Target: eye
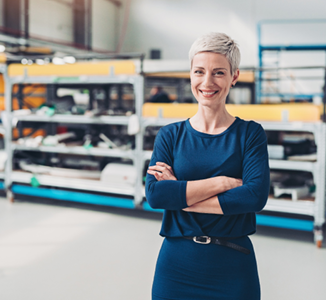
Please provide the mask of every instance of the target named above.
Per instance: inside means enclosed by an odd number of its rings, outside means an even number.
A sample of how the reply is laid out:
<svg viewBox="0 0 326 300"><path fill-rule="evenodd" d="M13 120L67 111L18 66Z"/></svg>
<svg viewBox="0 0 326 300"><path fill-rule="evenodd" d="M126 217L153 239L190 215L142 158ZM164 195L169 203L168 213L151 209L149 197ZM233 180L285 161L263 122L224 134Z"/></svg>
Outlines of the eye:
<svg viewBox="0 0 326 300"><path fill-rule="evenodd" d="M217 75L221 75L219 76L226 74L222 71L218 71L214 74Z"/></svg>
<svg viewBox="0 0 326 300"><path fill-rule="evenodd" d="M197 74L202 74L204 73L200 70L195 70L194 73Z"/></svg>

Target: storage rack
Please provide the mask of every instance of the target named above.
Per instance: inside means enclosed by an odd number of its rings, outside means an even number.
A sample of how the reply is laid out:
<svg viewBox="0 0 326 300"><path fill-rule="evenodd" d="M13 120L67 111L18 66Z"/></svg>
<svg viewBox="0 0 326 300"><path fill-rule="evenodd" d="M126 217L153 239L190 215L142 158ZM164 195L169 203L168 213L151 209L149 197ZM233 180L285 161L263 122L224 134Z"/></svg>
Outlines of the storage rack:
<svg viewBox="0 0 326 300"><path fill-rule="evenodd" d="M144 76L138 73L128 74L116 74L113 68L107 68L108 74L104 75L85 74L78 76L51 74L53 75L33 75L29 66L15 66L20 68L18 73L11 72L10 66L6 83L6 110L7 114L6 147L8 158L6 169L5 183L8 197L13 200L13 193L80 202L129 208L141 208L152 211L145 200L144 189L142 181L144 164L150 159L152 152L143 150L143 140L146 128L152 126L159 127L191 116L196 110L197 104L155 104L147 103L143 105L144 93ZM11 91L14 84L29 84L31 83L68 85L73 83L77 85L109 83L116 84L133 84L135 96L135 111L140 123L140 131L136 135L134 150L126 151L78 147L66 148L42 146L37 149L41 152L63 153L79 155L118 157L128 158L132 160L137 171L137 180L134 188L121 188L92 180L54 177L49 175L38 175L37 178L41 186L37 188L29 186L33 174L12 171L12 159L14 150L35 151L35 148L12 144L12 122L13 118L12 105L12 95ZM321 247L322 239L322 226L325 222L325 137L326 133L325 124L319 121L320 109L315 106L309 105L304 108L304 114L296 118L291 114L299 107L291 104L291 108L284 104L279 110L275 106L253 105L227 105L227 109L233 114L245 119L254 119L261 122L265 130L282 131L303 131L313 133L317 146L317 162L303 162L270 160L271 169L294 170L312 172L316 186L316 194L315 201L301 201L295 202L284 199L276 199L270 198L265 209L267 211L304 215L312 217L314 221L302 220L293 220L285 218L262 215L257 215L257 223L264 225L314 231L316 245ZM114 124L127 125L130 117L124 116L109 116L93 117L66 115L42 116L28 115L16 117L20 121L55 123L94 124L110 125ZM271 117L270 122L262 121L258 116ZM287 120L283 120L283 110L289 110ZM104 193L105 195L91 194L95 191ZM313 120L303 119L307 116L312 116ZM276 114L280 118L275 118Z"/></svg>
<svg viewBox="0 0 326 300"><path fill-rule="evenodd" d="M143 99L144 81L143 76L136 72L133 61L125 62L126 66L121 62L106 62L102 61L79 65L78 63L70 66L65 65L31 66L25 66L14 64L9 65L5 91L7 121L6 140L6 150L8 157L5 173L5 185L7 189L7 197L13 201L13 193L31 195L66 200L132 208L140 206L143 200L144 193L142 180L142 176L137 176L135 187L126 188L125 186L113 185L93 180L56 177L49 175L37 175L37 179L41 187L35 189L29 185L34 174L13 171L13 154L15 150L32 151L81 155L127 158L131 160L139 175L144 171L139 158L142 154L143 144L141 133L135 134L135 148L128 151L113 149L106 149L94 148L86 149L82 147L54 147L42 146L37 148L14 144L12 140L13 118L17 121L40 122L66 124L128 125L130 116L107 116L91 117L75 115L64 115L42 116L35 115L15 116L12 110L12 89L15 84L42 84L47 85L60 84L60 86L71 85L129 84L133 86L135 101L135 114L140 121ZM93 195L89 193L84 194L77 191L102 192L110 195ZM129 198L123 199L118 198L113 195L129 196ZM70 191L56 190L64 187Z"/></svg>
<svg viewBox="0 0 326 300"><path fill-rule="evenodd" d="M317 148L317 162L283 160L269 159L270 170L304 171L312 173L316 189L314 202L309 199L304 199L296 201L292 201L284 198L276 199L270 196L264 210L267 214L257 214L257 224L269 226L309 231L314 233L314 239L317 247L321 247L323 239L323 233L322 228L325 223L325 203L326 143L325 139L326 133L326 123L319 121L320 113L320 109L316 106L309 104L296 104L292 105L287 104L283 105L273 105L274 112L270 110L271 105L261 105L249 106L243 105L235 107L231 105L227 105L227 110L233 114L242 118L256 119L263 127L265 131L308 132L313 134ZM145 117L143 117L143 128L150 126L163 126L183 119L179 118L168 118L172 113L165 104L146 104L143 109ZM268 215L268 212L284 213L311 217L314 220L305 220L298 218L292 218ZM190 115L190 111L189 104L181 104L180 110L175 105L173 111L180 111ZM301 107L302 112L312 120L301 121L301 115L294 110ZM287 121L282 120L286 109L289 113ZM151 151L145 151L146 158L149 159L151 155ZM264 119L268 115L275 121L264 121ZM251 111L252 118L248 118L247 109ZM145 209L152 210L148 205L144 205ZM197 109L193 106L193 110ZM291 111L291 107L295 108Z"/></svg>
<svg viewBox="0 0 326 300"><path fill-rule="evenodd" d="M326 51L326 44L268 44L262 44L262 30L264 25L283 24L311 24L326 23L326 19L316 20L310 20L266 20L258 22L257 28L258 40L258 56L259 66L256 77L256 103L261 103L261 99L264 97L272 97L276 96L288 101L291 99L311 99L315 96L322 97L324 105L326 102L326 87L324 84L323 92L304 94L273 92L275 93L268 92L264 92L262 88L263 82L267 79L263 76L265 72L277 72L282 69L290 69L294 70L299 68L281 68L278 63L278 59L273 67L269 67L265 65L263 57L264 53L276 52L276 58L281 51L295 52L304 51ZM306 70L313 69L325 69L324 80L326 83L326 73L325 66L319 67L311 67L301 68ZM272 78L272 80L281 81L277 74L276 78ZM325 115L324 120L325 122Z"/></svg>

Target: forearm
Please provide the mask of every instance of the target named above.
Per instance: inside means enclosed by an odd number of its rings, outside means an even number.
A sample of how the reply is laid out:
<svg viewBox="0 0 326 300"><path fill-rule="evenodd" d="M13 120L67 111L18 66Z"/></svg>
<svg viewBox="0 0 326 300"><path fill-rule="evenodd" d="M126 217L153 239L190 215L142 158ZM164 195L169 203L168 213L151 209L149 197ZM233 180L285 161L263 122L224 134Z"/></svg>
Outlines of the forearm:
<svg viewBox="0 0 326 300"><path fill-rule="evenodd" d="M269 182L267 178L264 180L259 180L258 183L256 182L245 184L242 186L225 192L219 195L219 201L225 215L241 214L261 211L264 207L266 203L268 197L269 189ZM267 173L265 177L269 177Z"/></svg>
<svg viewBox="0 0 326 300"><path fill-rule="evenodd" d="M203 213L212 214L217 214L222 215L223 213L217 196L214 196L200 202L194 204L182 210L189 212Z"/></svg>
<svg viewBox="0 0 326 300"><path fill-rule="evenodd" d="M190 181L182 181L166 180L158 181L148 174L146 181L146 197L152 208L160 208L172 210L178 210L210 198L213 196L215 200L217 194L222 193L231 188L233 184L238 184L239 180L222 176L210 178L202 180Z"/></svg>
<svg viewBox="0 0 326 300"><path fill-rule="evenodd" d="M179 210L184 208L188 206L186 202L186 187L187 181L173 181L169 180L157 181L150 175L148 175L146 181L146 197L148 202L152 208L156 209Z"/></svg>
<svg viewBox="0 0 326 300"><path fill-rule="evenodd" d="M232 184L237 184L237 179L231 179L224 176L219 176L206 179L193 181L188 181L186 189L186 197L187 205L190 206L194 205L194 204L210 198L226 191L233 187Z"/></svg>
<svg viewBox="0 0 326 300"><path fill-rule="evenodd" d="M174 174L173 170L170 166L163 162L156 162L156 164L148 167L146 183L146 196L152 208L162 208L172 210L181 209L210 198L242 184L243 180L224 176L219 176L200 180L188 181L178 181ZM176 195L178 200L174 199Z"/></svg>

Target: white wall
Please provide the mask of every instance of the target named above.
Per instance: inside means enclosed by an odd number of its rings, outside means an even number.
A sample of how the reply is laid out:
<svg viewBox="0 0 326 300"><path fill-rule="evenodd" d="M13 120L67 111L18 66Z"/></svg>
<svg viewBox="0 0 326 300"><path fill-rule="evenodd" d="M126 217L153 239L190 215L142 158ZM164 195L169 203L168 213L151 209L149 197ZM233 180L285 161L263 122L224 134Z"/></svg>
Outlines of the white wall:
<svg viewBox="0 0 326 300"><path fill-rule="evenodd" d="M93 49L112 51L115 51L117 44L118 35L118 31L119 7L112 3L107 0L93 0L92 13L92 41Z"/></svg>
<svg viewBox="0 0 326 300"><path fill-rule="evenodd" d="M242 56L241 66L252 66L257 65L257 21L271 19L300 19L325 18L326 6L326 0L312 0L308 1L292 0L170 0L132 0L127 34L123 49L126 52L145 52L148 59L150 49L162 49L162 59L187 59L189 47L196 38L207 32L218 31L227 33L239 43ZM326 42L325 30L317 27L312 30L317 33L319 42L321 35L325 44ZM283 41L287 39L283 37L282 32L278 27L273 36L279 37ZM314 36L308 33L302 40L312 42Z"/></svg>
<svg viewBox="0 0 326 300"><path fill-rule="evenodd" d="M31 37L43 37L48 39L72 43L73 41L73 13L72 8L59 2L57 2L50 0L30 0L29 7L29 29ZM73 3L73 0L65 0L65 2Z"/></svg>
<svg viewBox="0 0 326 300"><path fill-rule="evenodd" d="M55 41L60 41L73 44L74 39L73 34L73 9L69 6L54 0L30 0L29 22L30 35L37 38L37 37L49 39ZM111 2L107 0L92 0L92 40L93 48L103 51L114 51L116 47L118 35L117 28L119 15L119 8ZM73 0L64 0L64 2L73 3Z"/></svg>
<svg viewBox="0 0 326 300"><path fill-rule="evenodd" d="M2 27L4 23L3 16L3 0L0 0L0 26Z"/></svg>

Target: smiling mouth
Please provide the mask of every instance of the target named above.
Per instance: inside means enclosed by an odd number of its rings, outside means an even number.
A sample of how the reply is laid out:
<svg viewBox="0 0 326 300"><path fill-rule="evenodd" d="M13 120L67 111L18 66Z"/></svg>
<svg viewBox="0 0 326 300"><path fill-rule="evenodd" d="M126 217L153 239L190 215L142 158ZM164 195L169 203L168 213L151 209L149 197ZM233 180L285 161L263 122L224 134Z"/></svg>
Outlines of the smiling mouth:
<svg viewBox="0 0 326 300"><path fill-rule="evenodd" d="M211 96L218 93L220 91L217 91L207 92L199 89L200 92L205 96Z"/></svg>

